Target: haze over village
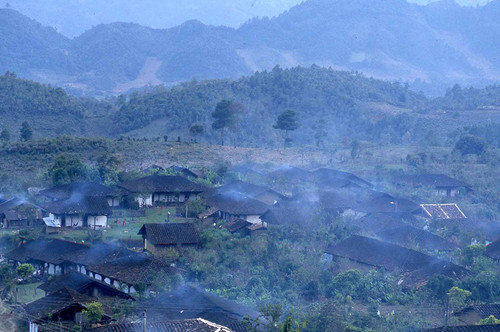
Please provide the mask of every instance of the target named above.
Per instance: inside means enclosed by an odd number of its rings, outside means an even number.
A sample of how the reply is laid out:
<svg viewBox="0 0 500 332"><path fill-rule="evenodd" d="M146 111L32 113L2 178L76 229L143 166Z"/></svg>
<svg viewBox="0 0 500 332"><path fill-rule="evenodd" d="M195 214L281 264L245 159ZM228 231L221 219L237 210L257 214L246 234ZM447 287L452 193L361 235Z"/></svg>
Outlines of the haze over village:
<svg viewBox="0 0 500 332"><path fill-rule="evenodd" d="M95 332L298 332L321 331L343 332L404 331L488 332L500 330L500 29L500 0L413 0L291 0L183 1L11 0L0 6L0 332L90 331Z"/></svg>

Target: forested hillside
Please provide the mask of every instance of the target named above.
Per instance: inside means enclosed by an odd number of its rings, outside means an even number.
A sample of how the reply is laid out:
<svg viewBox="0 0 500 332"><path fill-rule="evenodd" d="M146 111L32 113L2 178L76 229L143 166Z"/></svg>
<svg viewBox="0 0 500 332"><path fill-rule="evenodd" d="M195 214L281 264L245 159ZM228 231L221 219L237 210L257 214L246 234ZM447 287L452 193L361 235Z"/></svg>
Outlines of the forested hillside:
<svg viewBox="0 0 500 332"><path fill-rule="evenodd" d="M234 123L224 134L229 144L248 146L276 146L282 140L281 131L273 128L279 115L289 109L295 111L299 127L290 137L293 145L334 145L346 140L363 140L381 143L417 143L429 135L437 137L438 142L444 143L451 134L461 127L470 126L481 128L487 123L498 121L500 91L496 85L482 89L453 87L443 96L432 100L412 91L405 85L368 78L358 73L337 71L313 66L308 68L299 67L288 69L276 68L233 81L227 80L189 81L170 88L162 86L102 101L69 96L64 90L21 79L10 73L0 77L0 119L3 126L11 132L12 139L17 139L21 123L26 121L33 127L35 138L65 135L95 135L112 137L127 136L138 138L142 137L189 141L195 138L189 129L196 124L202 131L196 134L201 141L209 143L219 143L221 130L212 129L213 113L217 104L226 98L241 106Z"/></svg>
<svg viewBox="0 0 500 332"><path fill-rule="evenodd" d="M500 76L496 45L500 43L498 34L500 10L499 0L495 0L482 7L461 7L451 1L443 1L425 6L418 6L402 0L374 2L366 0L346 1L308 0L274 18L253 19L237 29L218 26L208 26L198 21L189 21L170 29L154 29L130 23L117 23L98 25L72 40L67 39L52 29L46 28L11 9L0 9L0 27L8 37L0 41L3 50L0 54L0 71L15 71L20 76L67 87L72 93L99 95L119 94L150 84L170 84L193 79L235 78L264 70L270 70L276 65L287 67L317 65L341 69L362 71L366 75L385 79L415 82L419 88L426 88L429 84L443 91L445 87L455 84L490 84L499 80Z"/></svg>
<svg viewBox="0 0 500 332"><path fill-rule="evenodd" d="M315 135L323 133L322 141L339 138L369 127L372 122L371 110L363 111L363 106L368 102L382 103L405 108L416 108L424 106L426 98L397 83L391 83L367 78L359 74L334 71L315 66L308 68L282 69L278 67L269 72L263 72L235 81L188 82L171 89L160 88L149 94L133 94L128 102L115 114L113 122L118 124L117 130L130 130L147 126L155 120L166 118L168 131L176 130L181 131L198 122L203 124L210 134L211 113L220 99L230 99L243 105L243 111L232 133L227 134L233 139L233 144L273 144L278 133L272 126L279 114L288 109L295 110L301 126L296 135L296 141L303 143L313 144Z"/></svg>
<svg viewBox="0 0 500 332"><path fill-rule="evenodd" d="M99 101L89 98L77 98L70 96L61 88L57 88L30 81L17 78L14 73L8 72L0 78L0 121L2 128L9 131L12 140L18 139L18 130L22 122L27 122L34 130L34 138L49 137L64 135L92 135L107 134L99 130L99 125L96 120L102 120L112 114L112 105L105 101Z"/></svg>

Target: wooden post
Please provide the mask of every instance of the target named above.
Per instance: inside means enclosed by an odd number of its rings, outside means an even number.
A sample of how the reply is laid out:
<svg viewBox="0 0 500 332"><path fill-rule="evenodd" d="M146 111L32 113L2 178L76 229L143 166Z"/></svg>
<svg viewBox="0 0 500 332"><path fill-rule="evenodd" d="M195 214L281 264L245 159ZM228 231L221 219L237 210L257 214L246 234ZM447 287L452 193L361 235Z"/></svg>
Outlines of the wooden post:
<svg viewBox="0 0 500 332"><path fill-rule="evenodd" d="M147 325L146 314L146 310L144 310L143 313L143 332L147 332Z"/></svg>

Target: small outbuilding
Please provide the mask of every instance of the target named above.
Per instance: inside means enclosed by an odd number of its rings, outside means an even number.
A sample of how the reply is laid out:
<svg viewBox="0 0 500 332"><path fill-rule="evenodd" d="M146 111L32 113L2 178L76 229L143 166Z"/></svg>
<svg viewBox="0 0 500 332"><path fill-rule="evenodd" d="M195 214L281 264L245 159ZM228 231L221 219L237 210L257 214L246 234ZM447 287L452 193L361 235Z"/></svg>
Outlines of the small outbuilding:
<svg viewBox="0 0 500 332"><path fill-rule="evenodd" d="M142 235L144 242L144 249L154 252L166 248L184 246L196 246L200 243L199 233L194 224L190 223L165 223L161 224L144 224L137 234Z"/></svg>

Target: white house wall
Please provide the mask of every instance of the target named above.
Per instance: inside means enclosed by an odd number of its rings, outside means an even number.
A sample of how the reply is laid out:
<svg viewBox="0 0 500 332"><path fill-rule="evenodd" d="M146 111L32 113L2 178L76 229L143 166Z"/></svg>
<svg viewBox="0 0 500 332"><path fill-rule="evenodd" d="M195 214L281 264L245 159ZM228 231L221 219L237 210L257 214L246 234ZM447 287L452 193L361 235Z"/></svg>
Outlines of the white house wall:
<svg viewBox="0 0 500 332"><path fill-rule="evenodd" d="M261 223L263 221L260 219L260 215L249 215L244 218L244 219L249 222L253 224L257 223Z"/></svg>
<svg viewBox="0 0 500 332"><path fill-rule="evenodd" d="M108 204L111 207L118 207L120 204L120 200L117 198L109 197L107 198Z"/></svg>
<svg viewBox="0 0 500 332"><path fill-rule="evenodd" d="M95 228L106 228L108 224L108 220L107 216L88 216L87 221L88 223L88 227L93 228L94 228L95 225Z"/></svg>
<svg viewBox="0 0 500 332"><path fill-rule="evenodd" d="M65 222L65 227L83 227L83 216L81 215L66 215Z"/></svg>
<svg viewBox="0 0 500 332"><path fill-rule="evenodd" d="M29 332L36 332L40 331L38 329L38 324L31 322L29 324Z"/></svg>
<svg viewBox="0 0 500 332"><path fill-rule="evenodd" d="M140 205L138 206L142 207L152 206L153 201L152 194L148 194L150 195L139 195L135 196L135 201Z"/></svg>

